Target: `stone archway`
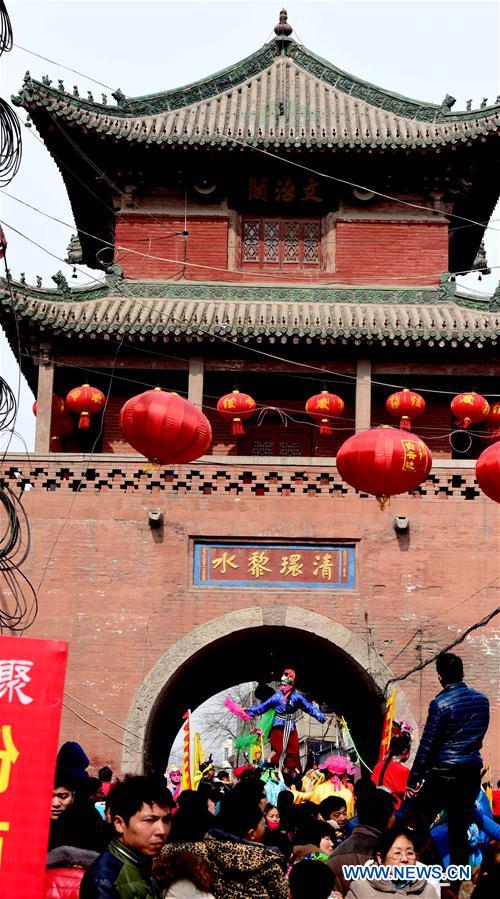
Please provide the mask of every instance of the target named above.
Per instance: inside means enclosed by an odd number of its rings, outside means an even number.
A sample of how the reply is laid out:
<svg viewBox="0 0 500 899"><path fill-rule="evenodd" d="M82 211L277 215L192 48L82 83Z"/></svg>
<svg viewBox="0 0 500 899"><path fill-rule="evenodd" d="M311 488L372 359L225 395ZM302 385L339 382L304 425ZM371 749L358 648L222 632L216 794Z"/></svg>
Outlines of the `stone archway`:
<svg viewBox="0 0 500 899"><path fill-rule="evenodd" d="M382 720L382 691L392 672L381 662L377 661L377 671L370 670L370 651L366 643L342 625L324 616L300 607L280 605L248 608L228 613L195 628L166 651L144 679L131 705L127 719L122 764L122 771L162 770L186 708L194 709L215 693L241 682L260 679L262 656L276 648L276 663L296 665L299 676L298 686L310 690L315 699L336 702L338 710L349 720L359 750L373 761L379 739ZM409 721L416 732L416 722L404 692L398 689L397 716Z"/></svg>

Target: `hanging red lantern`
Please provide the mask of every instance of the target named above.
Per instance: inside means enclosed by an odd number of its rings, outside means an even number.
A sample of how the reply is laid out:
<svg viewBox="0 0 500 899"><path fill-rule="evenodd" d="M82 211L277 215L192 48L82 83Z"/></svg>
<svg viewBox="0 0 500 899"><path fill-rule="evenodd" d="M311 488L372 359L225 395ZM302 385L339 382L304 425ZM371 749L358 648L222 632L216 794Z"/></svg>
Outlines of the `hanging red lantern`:
<svg viewBox="0 0 500 899"><path fill-rule="evenodd" d="M490 410L486 418L487 429L484 435L485 438L491 440L496 440L500 439L500 400L490 405Z"/></svg>
<svg viewBox="0 0 500 899"><path fill-rule="evenodd" d="M217 410L223 418L232 420L232 427L231 432L233 436L240 436L244 434L243 420L247 419L253 415L256 409L256 402L252 397L235 389L230 393L225 395L218 400L217 405Z"/></svg>
<svg viewBox="0 0 500 899"><path fill-rule="evenodd" d="M125 403L120 412L120 427L125 438L135 450L147 457L152 463L169 464L176 464L194 461L207 452L211 443L212 433L209 421L200 409L174 392L164 392L158 387L133 397Z"/></svg>
<svg viewBox="0 0 500 899"><path fill-rule="evenodd" d="M65 403L63 398L56 395L52 395L51 415L52 421L56 420L65 415ZM37 415L37 404L36 400L33 404L32 411L36 418Z"/></svg>
<svg viewBox="0 0 500 899"><path fill-rule="evenodd" d="M339 473L346 482L359 491L375 495L382 510L390 497L414 489L428 478L432 464L432 456L426 444L418 437L410 432L404 434L398 429L387 425L379 428L365 431L354 435L346 440L337 453L336 462Z"/></svg>
<svg viewBox="0 0 500 899"><path fill-rule="evenodd" d="M325 389L318 394L313 396L307 400L305 407L306 412L314 418L320 420L320 435L331 435L333 431L329 421L343 414L345 406L343 400L338 396L330 393Z"/></svg>
<svg viewBox="0 0 500 899"><path fill-rule="evenodd" d="M98 413L104 408L106 401L106 397L99 389L92 387L88 384L83 384L82 386L72 389L68 394L66 398L66 406L69 411L79 415L79 420L78 425L79 429L88 429L90 426L90 415Z"/></svg>
<svg viewBox="0 0 500 899"><path fill-rule="evenodd" d="M419 394L408 389L408 387L389 396L386 402L386 408L389 413L395 417L400 417L399 425L402 430L410 430L412 418L416 418L422 414L425 410L425 400Z"/></svg>
<svg viewBox="0 0 500 899"><path fill-rule="evenodd" d="M453 414L458 420L458 427L467 428L472 424L476 424L483 421L487 416L490 410L489 404L484 397L474 392L458 394L451 402L451 410Z"/></svg>
<svg viewBox="0 0 500 899"><path fill-rule="evenodd" d="M480 488L485 495L496 502L500 504L500 441L497 441L483 451L477 460L475 469L476 479Z"/></svg>

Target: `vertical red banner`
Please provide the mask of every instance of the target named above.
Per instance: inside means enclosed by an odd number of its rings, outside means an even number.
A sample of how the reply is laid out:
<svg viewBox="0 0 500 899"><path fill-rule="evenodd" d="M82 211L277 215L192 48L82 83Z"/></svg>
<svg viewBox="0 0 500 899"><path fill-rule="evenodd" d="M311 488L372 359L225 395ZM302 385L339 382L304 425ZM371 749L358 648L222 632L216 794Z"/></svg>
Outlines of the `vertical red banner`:
<svg viewBox="0 0 500 899"><path fill-rule="evenodd" d="M43 889L52 793L60 723L67 655L67 643L35 639L0 636L0 899L41 899Z"/></svg>

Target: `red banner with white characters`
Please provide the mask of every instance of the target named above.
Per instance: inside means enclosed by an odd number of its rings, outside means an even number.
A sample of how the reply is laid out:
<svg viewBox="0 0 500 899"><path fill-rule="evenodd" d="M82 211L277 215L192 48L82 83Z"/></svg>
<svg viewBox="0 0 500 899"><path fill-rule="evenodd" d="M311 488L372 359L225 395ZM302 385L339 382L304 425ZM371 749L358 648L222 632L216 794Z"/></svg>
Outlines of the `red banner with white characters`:
<svg viewBox="0 0 500 899"><path fill-rule="evenodd" d="M64 642L6 636L0 637L0 899L41 899L43 889L52 793L60 723L68 645Z"/></svg>

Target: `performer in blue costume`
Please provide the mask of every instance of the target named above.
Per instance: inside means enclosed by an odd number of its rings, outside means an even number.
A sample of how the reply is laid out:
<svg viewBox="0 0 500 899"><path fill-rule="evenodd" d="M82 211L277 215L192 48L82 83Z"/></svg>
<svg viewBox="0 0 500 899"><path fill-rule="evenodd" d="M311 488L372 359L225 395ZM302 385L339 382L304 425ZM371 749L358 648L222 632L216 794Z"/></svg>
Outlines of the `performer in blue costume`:
<svg viewBox="0 0 500 899"><path fill-rule="evenodd" d="M268 699L257 705L246 708L246 713L252 718L261 715L271 709L275 709L275 715L270 734L270 741L273 752L270 761L281 769L285 768L292 772L300 772L299 743L295 720L296 712L300 709L324 724L326 718L319 708L311 703L299 692L294 688L295 680L295 671L289 668L284 671L279 690Z"/></svg>

